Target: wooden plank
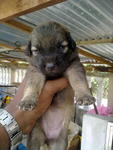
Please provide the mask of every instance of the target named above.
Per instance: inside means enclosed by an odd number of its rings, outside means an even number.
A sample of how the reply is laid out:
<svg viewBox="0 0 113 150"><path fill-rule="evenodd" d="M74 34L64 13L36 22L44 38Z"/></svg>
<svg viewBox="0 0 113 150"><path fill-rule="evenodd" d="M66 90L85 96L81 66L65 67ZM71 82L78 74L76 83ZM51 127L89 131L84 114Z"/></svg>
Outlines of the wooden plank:
<svg viewBox="0 0 113 150"><path fill-rule="evenodd" d="M80 48L78 48L78 52L83 55L87 57L91 58L103 63L103 64L107 64L113 67L113 63L109 61L104 59L104 58L101 57L88 52Z"/></svg>
<svg viewBox="0 0 113 150"><path fill-rule="evenodd" d="M94 71L102 72L106 72L113 73L113 67L109 67L99 66L85 66L86 71L88 71L93 72L91 71L95 72Z"/></svg>
<svg viewBox="0 0 113 150"><path fill-rule="evenodd" d="M101 62L96 62L98 61L94 62L86 61L80 61L84 64L92 64L92 65L96 64L100 65L98 64L104 64Z"/></svg>
<svg viewBox="0 0 113 150"><path fill-rule="evenodd" d="M19 64L19 63L15 61L13 62L4 62L1 60L0 59L0 64L2 64L2 66L15 66L19 68L24 68L25 70L28 66L28 64L24 64L23 62L23 64Z"/></svg>
<svg viewBox="0 0 113 150"><path fill-rule="evenodd" d="M113 73L113 67L109 67L97 66L89 66L91 67L87 66L87 68L85 65L85 69L86 71L95 72L106 72Z"/></svg>
<svg viewBox="0 0 113 150"><path fill-rule="evenodd" d="M96 70L100 71L101 72L109 72L113 73L113 67L109 67L99 66L95 66Z"/></svg>
<svg viewBox="0 0 113 150"><path fill-rule="evenodd" d="M28 13L39 10L39 9L46 8L46 7L54 5L61 2L66 1L64 0L1 0L0 3L0 21L3 21L11 19L15 17L17 17L25 14Z"/></svg>
<svg viewBox="0 0 113 150"><path fill-rule="evenodd" d="M95 40L97 39L93 40L88 40L84 41L86 40L82 41L77 41L77 45L81 46L85 45L96 44L100 44L109 43L113 43L113 39L112 38L110 39L101 39Z"/></svg>
<svg viewBox="0 0 113 150"><path fill-rule="evenodd" d="M4 60L13 61L18 60L21 61L19 60L24 61L26 60L21 58L15 57L13 57L9 55L7 55L0 53L0 57L1 55L0 60Z"/></svg>
<svg viewBox="0 0 113 150"><path fill-rule="evenodd" d="M12 19L4 22L2 22L8 25L23 31L26 32L30 33L30 31L31 33L33 29L29 26L22 23L18 21Z"/></svg>
<svg viewBox="0 0 113 150"><path fill-rule="evenodd" d="M0 43L0 47L4 47L10 49L15 49L16 47L3 43Z"/></svg>
<svg viewBox="0 0 113 150"><path fill-rule="evenodd" d="M13 46L9 44L6 44L6 43L0 43L0 47L7 48L6 51L9 50L11 51L11 50L15 50L15 51L21 51L21 52L24 52L25 46L17 47L16 46ZM1 41L0 41L1 42Z"/></svg>
<svg viewBox="0 0 113 150"><path fill-rule="evenodd" d="M20 58L18 58L7 56L8 57L0 57L0 60L4 60L13 61L26 61ZM1 56L1 53L0 55Z"/></svg>

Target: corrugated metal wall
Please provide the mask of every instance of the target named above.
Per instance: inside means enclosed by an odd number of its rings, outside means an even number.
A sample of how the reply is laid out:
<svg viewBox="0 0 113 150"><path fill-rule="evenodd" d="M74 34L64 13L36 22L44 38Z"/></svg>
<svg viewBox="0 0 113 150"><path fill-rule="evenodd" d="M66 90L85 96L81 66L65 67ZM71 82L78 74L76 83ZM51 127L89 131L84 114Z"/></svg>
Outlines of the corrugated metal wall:
<svg viewBox="0 0 113 150"><path fill-rule="evenodd" d="M32 27L33 27L41 23L52 20L56 21L68 27L74 39L78 41L80 40L84 41L85 40L100 39L113 38L113 0L69 0L62 3L43 9L40 10L26 15L21 16L15 19ZM21 45L25 45L29 37L29 34L13 28L9 27L10 26L0 24L0 42L3 42L8 43L15 46L15 42L18 41ZM88 50L113 61L113 44L97 44L93 45L84 45L84 48Z"/></svg>

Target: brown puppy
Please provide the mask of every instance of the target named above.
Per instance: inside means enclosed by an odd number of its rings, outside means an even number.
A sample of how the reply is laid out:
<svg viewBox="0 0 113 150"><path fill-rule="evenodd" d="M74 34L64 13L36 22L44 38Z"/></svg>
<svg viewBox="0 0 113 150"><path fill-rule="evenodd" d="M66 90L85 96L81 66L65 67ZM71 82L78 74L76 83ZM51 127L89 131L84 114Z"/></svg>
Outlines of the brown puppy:
<svg viewBox="0 0 113 150"><path fill-rule="evenodd" d="M58 78L62 76L66 76L70 83L70 87L60 92L55 96L51 105L48 110L41 118L37 123L37 124L33 131L29 136L28 143L28 150L40 150L40 147L46 143L49 150L66 150L67 144L67 131L70 119L73 113L74 99L74 94L76 97L76 99L79 104L83 104L85 105L89 104L94 103L95 99L91 95L86 79L85 72L77 53L76 44L72 38L68 30L63 26L55 22L49 22L39 26L34 29L31 35L31 39L27 47L26 52L30 66L27 72L26 77L28 79L26 87L24 92L24 96L20 104L20 108L23 109L28 110L32 109L36 106L37 102L37 97L40 93L46 80Z"/></svg>

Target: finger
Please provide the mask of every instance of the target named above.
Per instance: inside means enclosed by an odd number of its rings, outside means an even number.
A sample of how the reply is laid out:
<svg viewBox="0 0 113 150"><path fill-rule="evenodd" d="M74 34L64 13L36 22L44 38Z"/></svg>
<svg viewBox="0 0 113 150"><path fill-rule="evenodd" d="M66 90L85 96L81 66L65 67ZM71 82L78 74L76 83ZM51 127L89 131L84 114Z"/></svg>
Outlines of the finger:
<svg viewBox="0 0 113 150"><path fill-rule="evenodd" d="M59 79L54 80L50 81L47 81L46 85L45 86L45 87L48 91L50 94L54 94L59 91L63 90L64 88L68 87L69 84L67 79L65 78L61 78Z"/></svg>
<svg viewBox="0 0 113 150"><path fill-rule="evenodd" d="M63 89L68 87L69 85L69 83L67 79L65 78L61 78L57 80L55 84L54 82L54 87L56 84L56 90L60 91L63 90Z"/></svg>

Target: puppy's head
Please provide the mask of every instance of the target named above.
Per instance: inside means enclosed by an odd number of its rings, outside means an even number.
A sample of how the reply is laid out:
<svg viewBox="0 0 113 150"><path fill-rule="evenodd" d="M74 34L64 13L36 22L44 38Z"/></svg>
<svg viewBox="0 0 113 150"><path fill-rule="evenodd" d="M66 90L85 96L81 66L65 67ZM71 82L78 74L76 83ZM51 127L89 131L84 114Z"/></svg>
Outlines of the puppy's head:
<svg viewBox="0 0 113 150"><path fill-rule="evenodd" d="M28 44L27 48L26 49L26 55L29 56L30 63L41 70L42 73L48 78L53 78L61 76L70 64L72 57L72 55L76 52L74 52L76 49L76 45L69 32L66 28L59 24L55 22L48 22L48 23L40 25L34 29L31 35L31 40Z"/></svg>

